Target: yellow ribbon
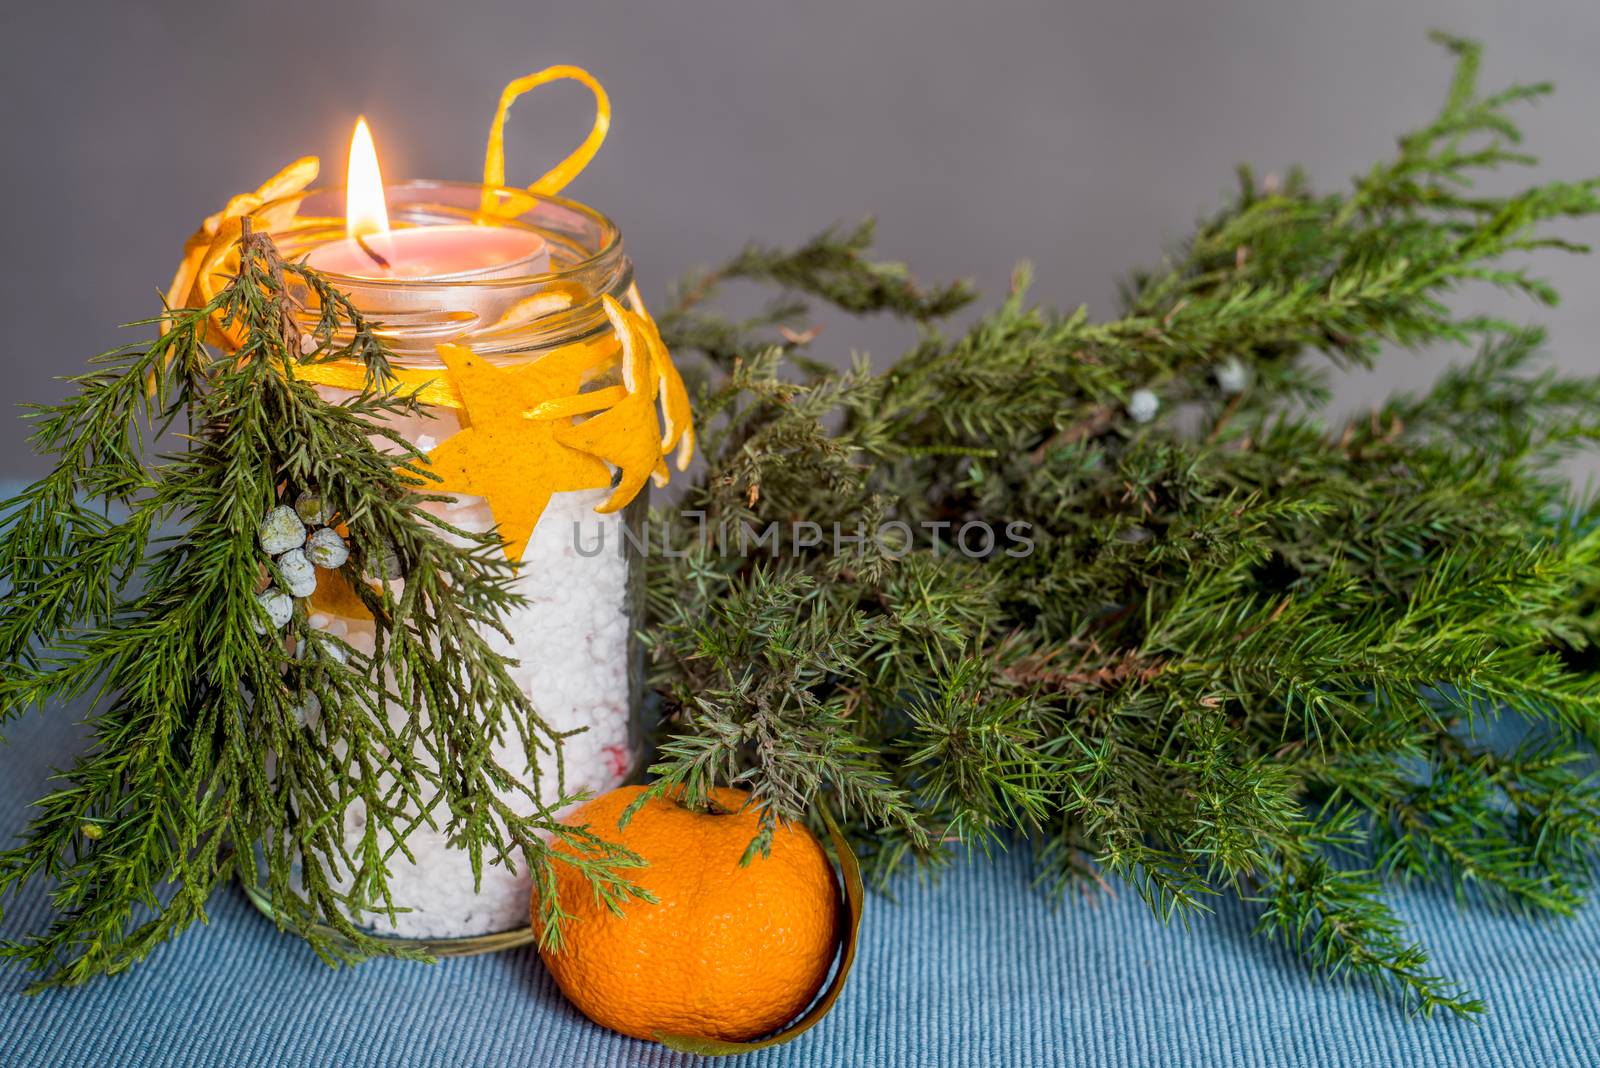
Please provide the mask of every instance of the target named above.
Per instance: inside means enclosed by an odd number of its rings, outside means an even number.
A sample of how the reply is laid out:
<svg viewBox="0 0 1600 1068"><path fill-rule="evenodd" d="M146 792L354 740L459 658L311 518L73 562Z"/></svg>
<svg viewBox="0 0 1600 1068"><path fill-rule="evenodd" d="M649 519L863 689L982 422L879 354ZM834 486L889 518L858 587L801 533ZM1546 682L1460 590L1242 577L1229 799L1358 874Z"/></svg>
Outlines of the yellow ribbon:
<svg viewBox="0 0 1600 1068"><path fill-rule="evenodd" d="M387 382L409 391L416 391L419 401L426 405L460 409L465 405L445 368L418 368L392 366ZM357 393L365 387L367 373L364 365L354 361L340 360L325 362L301 362L294 366L294 377L313 384ZM543 358L571 358L581 361L590 379L621 354L620 344L612 334L552 349ZM570 397L571 404L590 403L592 398L610 397L614 396L603 389ZM556 416L530 413L529 418L542 419ZM595 410L575 408L568 415Z"/></svg>
<svg viewBox="0 0 1600 1068"><path fill-rule="evenodd" d="M559 80L574 80L587 87L596 98L596 114L591 130L580 146L526 189L536 195L553 196L561 192L593 159L607 136L611 120L611 106L608 94L596 79L585 70L573 66L557 65L512 81L503 90L489 130L482 182L487 187L505 187L506 181L504 128L511 106L520 96L534 88ZM485 214L518 215L529 206L515 198L503 200L486 187L483 196L481 209Z"/></svg>

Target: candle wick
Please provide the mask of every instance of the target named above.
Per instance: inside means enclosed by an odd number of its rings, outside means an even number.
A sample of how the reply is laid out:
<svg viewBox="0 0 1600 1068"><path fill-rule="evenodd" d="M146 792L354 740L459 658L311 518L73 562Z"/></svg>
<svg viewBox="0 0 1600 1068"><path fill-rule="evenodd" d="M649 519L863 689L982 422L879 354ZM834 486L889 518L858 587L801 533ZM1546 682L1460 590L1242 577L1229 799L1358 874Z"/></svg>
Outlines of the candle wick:
<svg viewBox="0 0 1600 1068"><path fill-rule="evenodd" d="M354 239L360 248L381 268L387 271L391 268L390 262L369 245L363 235L355 234Z"/></svg>

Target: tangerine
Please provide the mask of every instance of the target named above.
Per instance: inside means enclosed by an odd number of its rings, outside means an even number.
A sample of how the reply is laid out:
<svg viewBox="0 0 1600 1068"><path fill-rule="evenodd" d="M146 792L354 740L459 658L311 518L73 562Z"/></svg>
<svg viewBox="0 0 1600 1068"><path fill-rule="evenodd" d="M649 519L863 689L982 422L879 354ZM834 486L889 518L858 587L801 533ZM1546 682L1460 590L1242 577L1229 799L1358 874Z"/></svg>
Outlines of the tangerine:
<svg viewBox="0 0 1600 1068"><path fill-rule="evenodd" d="M806 1008L825 982L834 957L839 903L832 867L822 846L806 827L780 820L768 855L739 863L759 827L759 812L745 791L721 787L710 791L711 811L695 811L668 797L651 797L621 830L617 818L647 788L628 785L584 803L566 818L638 853L648 866L628 871L632 881L655 896L657 902L631 901L620 917L595 899L583 876L564 863L556 865L559 899L569 915L559 952L541 948L540 955L566 997L595 1023L634 1037L652 1039L659 1033L742 1042L778 1029ZM533 923L540 925L536 898Z"/></svg>

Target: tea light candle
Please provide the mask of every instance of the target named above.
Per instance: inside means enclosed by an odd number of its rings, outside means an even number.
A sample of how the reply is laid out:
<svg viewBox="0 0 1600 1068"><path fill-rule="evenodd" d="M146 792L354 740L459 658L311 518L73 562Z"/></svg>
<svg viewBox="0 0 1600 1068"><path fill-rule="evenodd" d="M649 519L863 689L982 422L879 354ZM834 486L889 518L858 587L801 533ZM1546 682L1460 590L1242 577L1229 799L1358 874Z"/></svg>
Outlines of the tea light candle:
<svg viewBox="0 0 1600 1068"><path fill-rule="evenodd" d="M462 280L542 274L549 270L548 244L537 232L519 227L465 224L414 227L330 242L309 251L307 264L318 271L363 279Z"/></svg>
<svg viewBox="0 0 1600 1068"><path fill-rule="evenodd" d="M381 171L372 137L364 117L359 119L352 139L347 174L346 237L320 245L307 252L306 261L311 268L355 282L342 285L356 304L371 315L424 310L465 311L490 320L503 309L494 305L494 292L477 292L470 296L446 286L431 290L410 285L385 287L384 282L472 282L544 274L552 269L548 243L535 230L509 220L461 224L425 225L390 229Z"/></svg>

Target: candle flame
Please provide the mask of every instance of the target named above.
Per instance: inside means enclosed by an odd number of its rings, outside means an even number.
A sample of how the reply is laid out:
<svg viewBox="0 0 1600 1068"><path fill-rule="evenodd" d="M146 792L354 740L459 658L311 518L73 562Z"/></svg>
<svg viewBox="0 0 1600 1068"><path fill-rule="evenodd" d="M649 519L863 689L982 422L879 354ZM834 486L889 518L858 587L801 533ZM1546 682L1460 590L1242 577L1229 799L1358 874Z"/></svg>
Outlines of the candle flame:
<svg viewBox="0 0 1600 1068"><path fill-rule="evenodd" d="M389 226L383 183L372 135L364 117L359 117L351 141L347 172L347 192L346 225L348 236L357 239L376 234L388 234Z"/></svg>

